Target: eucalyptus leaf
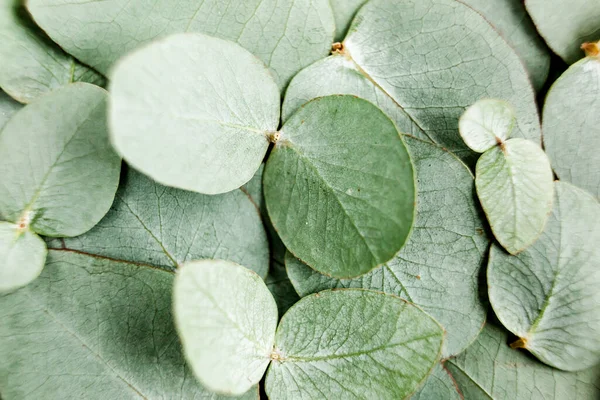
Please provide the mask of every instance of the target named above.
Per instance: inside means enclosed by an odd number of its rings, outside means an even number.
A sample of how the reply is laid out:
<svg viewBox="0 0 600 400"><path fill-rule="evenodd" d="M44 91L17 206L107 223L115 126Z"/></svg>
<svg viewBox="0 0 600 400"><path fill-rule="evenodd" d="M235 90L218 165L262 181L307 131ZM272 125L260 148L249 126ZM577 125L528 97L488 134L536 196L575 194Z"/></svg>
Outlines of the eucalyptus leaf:
<svg viewBox="0 0 600 400"><path fill-rule="evenodd" d="M465 165L450 153L436 146L413 138L405 137L415 166L418 187L417 212L413 233L400 253L391 261L379 268L359 278L350 280L340 280L329 278L316 272L290 255L286 258L287 270L292 283L301 296L333 288L361 288L378 290L399 296L420 306L443 325L447 334L443 356L447 357L461 352L476 338L485 320L486 308L479 299L479 277L489 242L484 233L485 222L476 202L473 176Z"/></svg>
<svg viewBox="0 0 600 400"><path fill-rule="evenodd" d="M217 194L234 190L250 180L260 165L269 145L269 136L279 127L280 97L278 89L268 71L258 59L235 43L199 34L179 34L157 41L130 54L117 65L111 76L110 124L113 144L129 164L158 181L166 185L208 194Z"/></svg>
<svg viewBox="0 0 600 400"><path fill-rule="evenodd" d="M22 108L22 106L5 93L0 90L0 133L4 126L12 116L15 113Z"/></svg>
<svg viewBox="0 0 600 400"><path fill-rule="evenodd" d="M353 19L356 13L368 0L330 0L331 6L333 10L336 27L335 41L341 41L347 33Z"/></svg>
<svg viewBox="0 0 600 400"><path fill-rule="evenodd" d="M284 126L267 162L263 179L266 204L272 223L286 246L291 252L316 270L334 277L347 278L359 276L390 260L402 248L410 233L414 217L415 185L412 164L407 150L392 121L371 103L353 96L330 96L313 100L301 108Z"/></svg>
<svg viewBox="0 0 600 400"><path fill-rule="evenodd" d="M44 266L47 253L46 245L42 239L34 233L28 230L22 231L17 225L0 221L0 293L13 290L26 285L38 277Z"/></svg>
<svg viewBox="0 0 600 400"><path fill-rule="evenodd" d="M478 153L482 153L507 140L514 126L515 120L514 110L510 104L502 100L490 99L483 99L470 106L461 117L459 121L459 131L462 138L470 149Z"/></svg>
<svg viewBox="0 0 600 400"><path fill-rule="evenodd" d="M545 101L543 124L545 149L551 161L553 169L561 180L568 181L586 190L600 199L600 164L597 157L600 152L600 115L598 111L599 100L598 93L600 86L600 59L596 57L587 57L569 68L555 83L551 88Z"/></svg>
<svg viewBox="0 0 600 400"><path fill-rule="evenodd" d="M583 42L600 40L600 10L597 0L572 0L568 1L560 0L525 0L525 5L538 30L551 49L561 57L566 63L573 64L583 56L580 46Z"/></svg>
<svg viewBox="0 0 600 400"><path fill-rule="evenodd" d="M283 317L277 330L273 359L265 381L265 390L270 400L302 398L306 399L405 398L411 394L427 376L439 358L443 337L443 329L429 316L418 308L396 297L377 292L354 289L326 291L306 297L291 308Z"/></svg>
<svg viewBox="0 0 600 400"><path fill-rule="evenodd" d="M0 135L0 209L0 214L10 222L20 223L25 221L32 231L49 236L74 236L84 233L97 224L110 208L118 185L121 162L110 146L106 124L107 92L99 87L83 83L74 83L41 97L17 112L5 126Z"/></svg>
<svg viewBox="0 0 600 400"><path fill-rule="evenodd" d="M491 250L488 271L488 280L490 301L500 321L512 332L522 339L515 344L527 349L546 364L565 370L579 370L600 363L600 293L598 289L600 282L600 270L597 263L600 258L600 205L591 195L566 183L556 182L555 206L544 233L531 248L517 256L509 256L496 246Z"/></svg>
<svg viewBox="0 0 600 400"><path fill-rule="evenodd" d="M413 400L432 400L436 399L445 400L464 400L455 383L451 374L447 371L442 363L438 363L427 378L423 387L416 392L410 399Z"/></svg>
<svg viewBox="0 0 600 400"><path fill-rule="evenodd" d="M134 49L156 39L176 33L198 32L236 42L255 55L269 67L280 87L284 88L293 75L306 66L328 54L333 39L335 27L331 8L327 0L205 0L200 2L193 0L178 1L175 6L171 0L114 0L110 1L66 0L29 0L27 5L36 22L61 46L80 60L106 74L117 60Z"/></svg>
<svg viewBox="0 0 600 400"><path fill-rule="evenodd" d="M552 207L553 191L553 175L548 158L541 148L532 142L524 139L511 139L485 152L477 162L476 173L476 181L477 193L496 239L510 254L516 254L524 250L535 242L543 230Z"/></svg>
<svg viewBox="0 0 600 400"><path fill-rule="evenodd" d="M0 87L20 102L27 104L41 95L73 82L79 81L100 84L104 84L104 78L90 68L79 63L49 39L44 32L37 27L23 5L23 0L3 0L0 4L0 66Z"/></svg>
<svg viewBox="0 0 600 400"><path fill-rule="evenodd" d="M270 271L265 280L267 286L274 298L277 304L279 315L283 315L290 307L300 300L300 299L287 274L285 266L274 260L271 263Z"/></svg>

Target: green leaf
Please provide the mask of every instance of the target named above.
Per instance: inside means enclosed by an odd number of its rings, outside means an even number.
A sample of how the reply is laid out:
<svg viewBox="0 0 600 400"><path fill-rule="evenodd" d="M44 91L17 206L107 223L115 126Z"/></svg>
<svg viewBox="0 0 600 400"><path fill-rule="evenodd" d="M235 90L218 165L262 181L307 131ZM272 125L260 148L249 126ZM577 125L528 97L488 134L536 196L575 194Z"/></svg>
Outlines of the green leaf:
<svg viewBox="0 0 600 400"><path fill-rule="evenodd" d="M285 266L273 258L269 272L265 280L267 286L276 301L278 307L279 315L283 315L292 305L299 301L300 297L298 295L287 274Z"/></svg>
<svg viewBox="0 0 600 400"><path fill-rule="evenodd" d="M161 186L129 167L123 179L111 209L102 221L83 236L63 240L66 248L111 258L147 264L172 271L179 265L192 260L211 258L227 259L244 265L258 273L262 277L266 276L269 263L269 249L266 235L256 208L245 194L239 190L218 196L209 196Z"/></svg>
<svg viewBox="0 0 600 400"><path fill-rule="evenodd" d="M478 101L466 110L459 120L459 131L462 138L470 149L478 153L482 153L507 140L511 134L515 121L514 111L511 105L505 101L492 99L484 99Z"/></svg>
<svg viewBox="0 0 600 400"><path fill-rule="evenodd" d="M600 163L597 162L600 151L600 115L598 111L598 89L600 85L600 60L596 57L588 57L569 68L555 83L551 88L545 101L543 124L545 149L551 161L553 169L561 180L568 181L586 190L600 199Z"/></svg>
<svg viewBox="0 0 600 400"><path fill-rule="evenodd" d="M544 233L531 248L515 257L507 255L497 247L492 248L488 269L488 284L491 303L500 321L512 332L522 338L516 345L526 348L546 364L565 370L579 370L600 363L600 291L600 270L597 263L600 258L600 204L589 194L569 184L556 182L555 206Z"/></svg>
<svg viewBox="0 0 600 400"><path fill-rule="evenodd" d="M449 372L447 371L442 363L438 363L426 380L422 388L413 395L410 399L413 400L432 400L436 399L445 400L464 400L464 399L459 392L455 382Z"/></svg>
<svg viewBox="0 0 600 400"><path fill-rule="evenodd" d="M29 103L41 95L73 82L78 81L100 84L104 84L104 78L90 68L79 63L48 38L44 32L39 29L31 19L21 0L3 0L0 5L0 71L0 87L14 98L23 103Z"/></svg>
<svg viewBox="0 0 600 400"><path fill-rule="evenodd" d="M110 208L118 185L121 161L110 146L106 124L106 112L107 92L96 86L82 83L68 85L40 98L16 113L4 128L0 137L0 177L0 214L10 222L19 223L26 221L32 231L49 236L74 236L84 233L97 224Z"/></svg>
<svg viewBox="0 0 600 400"><path fill-rule="evenodd" d="M104 73L120 58L132 50L153 40L176 33L198 32L236 42L252 53L268 66L282 90L299 70L325 56L329 53L335 30L333 15L328 0L207 0L199 2L195 0L180 0L175 7L171 0L116 0L108 2L92 2L85 0L28 0L28 8L35 20L50 36L57 43L80 60Z"/></svg>
<svg viewBox="0 0 600 400"><path fill-rule="evenodd" d="M6 222L0 221L0 293L13 290L26 285L38 277L44 266L47 252L46 245L42 239L34 233L28 230L22 230L16 225Z"/></svg>
<svg viewBox="0 0 600 400"><path fill-rule="evenodd" d="M444 146L471 164L476 160L475 154L465 146L458 133L458 120L464 109L482 98L498 98L507 101L515 107L517 119L513 136L541 142L541 133L536 103L526 70L516 53L481 15L459 1L451 0L371 0L360 9L344 42L343 54L332 55L330 59L310 66L293 79L286 94L283 116L285 120L306 101L316 97L334 94L351 94L366 98L381 107L396 123L400 132L427 139ZM391 106L397 109L393 112L388 111Z"/></svg>
<svg viewBox="0 0 600 400"><path fill-rule="evenodd" d="M483 228L485 224L475 199L474 181L470 171L455 157L437 146L409 137L405 137L415 166L418 187L417 212L412 234L401 252L391 261L379 268L359 278L350 280L340 280L329 278L314 271L293 257L287 256L286 264L289 277L299 294L303 296L326 289L352 287L378 290L399 296L420 306L443 325L447 333L443 357L460 353L476 338L485 320L486 308L479 299L479 275L483 265L488 244Z"/></svg>
<svg viewBox="0 0 600 400"><path fill-rule="evenodd" d="M4 126L12 116L15 113L23 107L21 105L10 97L4 92L0 91L0 133Z"/></svg>
<svg viewBox="0 0 600 400"><path fill-rule="evenodd" d="M138 264L123 262L67 251L50 250L45 268L40 277L29 286L11 294L0 296L0 385L4 399L29 398L43 400L70 398L103 399L138 399L181 398L222 399L199 386L185 364L172 320L171 307L171 291L173 274ZM258 390L245 394L244 399L258 399Z"/></svg>
<svg viewBox="0 0 600 400"><path fill-rule="evenodd" d="M393 123L376 107L364 100L351 96L330 96L311 101L298 111L284 126L267 163L263 180L266 204L272 223L286 246L291 252L316 270L334 277L346 278L359 276L388 261L399 251L409 236L414 216L415 186L412 164L406 148Z"/></svg>
<svg viewBox="0 0 600 400"><path fill-rule="evenodd" d="M367 0L330 0L331 6L333 10L336 28L335 41L342 41L344 37L347 33L353 18L358 10L365 4Z"/></svg>
<svg viewBox="0 0 600 400"><path fill-rule="evenodd" d="M517 254L533 244L542 232L552 207L553 189L553 175L548 158L541 148L534 143L523 139L511 139L489 150L480 157L476 169L476 181L477 193L496 239L510 254Z"/></svg>
<svg viewBox="0 0 600 400"><path fill-rule="evenodd" d="M574 63L584 56L579 46L586 41L597 41L600 37L600 9L597 2L586 0L526 0L525 5L538 30L551 49L569 64Z"/></svg>
<svg viewBox="0 0 600 400"><path fill-rule="evenodd" d="M173 298L175 323L182 342L185 356L198 379L209 389L225 394L239 395L244 393L260 381L269 363L273 347L278 317L276 304L262 279L257 275L244 267L229 261L215 260L206 260L187 263L180 268L174 283Z"/></svg>
<svg viewBox="0 0 600 400"><path fill-rule="evenodd" d="M380 398L397 399L404 398L411 394L427 376L439 358L443 337L443 330L432 318L418 308L394 296L372 291L347 289L334 291L326 291L304 298L290 309L283 317L277 330L273 360L266 377L265 390L271 400L290 398Z"/></svg>
<svg viewBox="0 0 600 400"><path fill-rule="evenodd" d="M238 188L250 180L261 163L269 145L269 137L279 127L280 97L278 89L268 71L261 62L237 44L200 34L179 34L153 43L124 58L113 71L111 78L110 124L113 143L129 164L158 181L166 185L208 194L224 193Z"/></svg>
<svg viewBox="0 0 600 400"><path fill-rule="evenodd" d="M465 399L506 400L562 400L566 399L579 400L588 400L597 399L600 394L600 367L576 373L563 372L546 366L542 364L520 351L511 349L507 343L508 335L495 325L488 323L474 344L458 357L448 360L445 364L446 369L451 372L453 378Z"/></svg>

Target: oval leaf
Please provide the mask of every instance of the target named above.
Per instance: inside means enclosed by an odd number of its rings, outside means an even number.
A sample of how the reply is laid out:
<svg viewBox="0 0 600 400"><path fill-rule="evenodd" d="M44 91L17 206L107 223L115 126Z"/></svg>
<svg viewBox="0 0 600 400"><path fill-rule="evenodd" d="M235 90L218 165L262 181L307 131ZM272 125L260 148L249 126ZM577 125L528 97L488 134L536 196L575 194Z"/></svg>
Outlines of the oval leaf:
<svg viewBox="0 0 600 400"><path fill-rule="evenodd" d="M8 121L13 115L15 113L22 108L22 105L14 100L4 92L0 91L0 132L5 125Z"/></svg>
<svg viewBox="0 0 600 400"><path fill-rule="evenodd" d="M569 68L555 83L549 91L544 107L544 116L543 121L545 149L550 159L554 170L560 179L568 181L586 190L600 199L600 164L597 157L600 152L600 114L598 110L598 89L600 85L600 59L596 57L588 57Z"/></svg>
<svg viewBox="0 0 600 400"><path fill-rule="evenodd" d="M0 221L0 292L13 290L26 285L38 277L44 266L47 252L46 245L42 239L34 233L28 230L23 231L16 225L9 223Z"/></svg>
<svg viewBox="0 0 600 400"><path fill-rule="evenodd" d="M480 157L476 169L476 183L477 193L496 239L510 254L517 254L535 242L543 230L552 207L553 189L553 175L548 158L541 148L532 142L522 139L511 139L489 150Z"/></svg>
<svg viewBox="0 0 600 400"><path fill-rule="evenodd" d="M68 85L41 98L16 113L4 128L0 137L0 177L0 214L10 222L26 221L32 231L48 236L75 236L86 232L99 222L111 207L118 184L121 161L110 146L106 124L107 92L99 87L82 83Z"/></svg>
<svg viewBox="0 0 600 400"><path fill-rule="evenodd" d="M136 51L121 61L113 72L111 79L110 123L113 143L128 163L154 179L166 185L208 194L224 193L238 188L250 180L262 161L269 144L268 136L278 128L280 108L279 91L268 71L260 61L235 43L199 34L180 34L161 40Z"/></svg>
<svg viewBox="0 0 600 400"><path fill-rule="evenodd" d="M196 376L208 388L216 392L235 395L243 394L260 381L270 361L277 324L277 306L265 284L259 276L244 267L228 261L216 260L204 260L185 264L180 269L175 280L173 301L176 326L182 341L185 355Z"/></svg>
<svg viewBox="0 0 600 400"><path fill-rule="evenodd" d="M346 278L359 276L388 261L400 250L409 236L414 216L415 184L412 165L408 152L393 123L378 109L367 101L350 96L331 96L310 101L286 123L267 163L264 178L265 199L270 218L285 245L291 252L316 270L334 277Z"/></svg>
<svg viewBox="0 0 600 400"><path fill-rule="evenodd" d="M484 99L477 102L467 109L461 117L459 121L459 131L462 138L470 149L478 153L482 153L499 144L507 140L511 134L515 121L514 109L506 101L491 99Z"/></svg>
<svg viewBox="0 0 600 400"><path fill-rule="evenodd" d="M496 246L491 250L488 271L489 297L497 316L508 329L522 339L517 345L524 347L545 363L564 370L579 370L600 363L600 317L600 291L600 270L597 265L600 258L600 204L589 194L566 183L556 183L555 207L543 235L531 248L515 257L506 254Z"/></svg>
<svg viewBox="0 0 600 400"><path fill-rule="evenodd" d="M376 398L401 399L411 394L427 376L439 358L443 337L443 329L429 316L418 308L394 296L365 290L348 289L333 291L326 291L304 298L290 309L283 317L277 330L273 361L266 376L265 391L270 399L305 398L317 399L328 398Z"/></svg>

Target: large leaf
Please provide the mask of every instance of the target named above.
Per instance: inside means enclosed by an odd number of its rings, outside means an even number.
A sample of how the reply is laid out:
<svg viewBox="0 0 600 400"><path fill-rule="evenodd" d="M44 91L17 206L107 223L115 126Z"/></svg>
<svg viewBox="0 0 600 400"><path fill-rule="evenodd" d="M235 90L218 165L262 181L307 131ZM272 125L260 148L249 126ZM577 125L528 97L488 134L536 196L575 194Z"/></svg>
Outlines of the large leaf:
<svg viewBox="0 0 600 400"><path fill-rule="evenodd" d="M344 42L343 54L336 54L307 68L294 78L286 94L283 116L285 120L306 101L315 97L333 94L352 94L363 97L379 105L396 123L401 132L428 139L444 146L471 163L475 162L475 155L463 143L458 133L458 120L465 108L482 98L498 98L510 102L518 112L514 136L527 138L539 142L541 138L538 113L533 91L521 60L507 43L481 15L461 2L453 0L371 0L360 9Z"/></svg>
<svg viewBox="0 0 600 400"><path fill-rule="evenodd" d="M336 27L335 41L341 41L347 33L353 18L360 7L365 4L367 0L330 0L331 6L333 10Z"/></svg>
<svg viewBox="0 0 600 400"><path fill-rule="evenodd" d="M204 399L220 399L199 386L183 359L171 315L171 291L173 274L146 266L66 251L50 250L46 267L39 278L29 286L9 295L0 296L0 386L4 399L118 399L197 398ZM258 393L256 389L244 395L244 399L258 399Z"/></svg>
<svg viewBox="0 0 600 400"><path fill-rule="evenodd" d="M59 44L71 54L106 74L113 63L122 56L141 45L173 33L197 32L237 42L262 60L272 71L278 84L283 88L299 70L329 53L335 29L332 12L328 0L207 0L203 1L189 0L178 1L176 5L170 0L117 0L94 2L86 0L28 0L28 7L36 22Z"/></svg>
<svg viewBox="0 0 600 400"><path fill-rule="evenodd" d="M400 399L409 396L427 376L439 358L443 337L443 330L431 317L416 307L394 296L364 290L348 289L333 291L326 291L304 298L290 309L283 317L277 330L273 360L266 377L265 390L271 400L286 399L330 399L371 398Z"/></svg>
<svg viewBox="0 0 600 400"><path fill-rule="evenodd" d="M110 121L113 144L130 164L163 184L208 194L224 193L238 188L251 179L261 163L269 145L269 136L278 129L280 108L279 91L268 71L258 59L235 43L199 34L180 34L158 41L134 52L119 63L111 77Z"/></svg>
<svg viewBox="0 0 600 400"><path fill-rule="evenodd" d="M84 233L98 223L110 208L117 188L121 162L110 146L106 124L107 92L97 86L81 83L66 86L38 99L15 114L5 126L0 135L0 214L10 222L27 221L32 231L49 236L74 236Z"/></svg>
<svg viewBox="0 0 600 400"><path fill-rule="evenodd" d="M578 370L600 363L600 291L600 270L597 265L600 258L600 204L589 194L568 184L557 182L555 206L544 233L531 248L515 257L508 255L495 246L491 251L488 272L489 296L497 316L508 329L521 338L517 345L524 347L545 363L564 370Z"/></svg>
<svg viewBox="0 0 600 400"><path fill-rule="evenodd" d="M22 106L5 93L0 90L0 133L4 126L12 116L15 113L22 108Z"/></svg>
<svg viewBox="0 0 600 400"><path fill-rule="evenodd" d="M564 372L548 367L518 350L511 349L507 343L508 335L495 325L488 323L474 344L456 358L450 359L445 363L445 367L452 375L464 399L475 400L562 400L566 399L579 400L594 400L600 396L600 367L576 373Z"/></svg>
<svg viewBox="0 0 600 400"><path fill-rule="evenodd" d="M23 0L3 0L0 4L0 61L0 87L20 102L28 103L41 95L72 82L79 81L102 84L104 80L100 75L91 69L79 63L49 39L32 21L23 5Z"/></svg>
<svg viewBox="0 0 600 400"><path fill-rule="evenodd" d="M437 146L407 136L406 141L409 146L417 175L418 191L416 220L412 235L400 253L390 262L368 274L353 280L336 280L319 274L292 257L287 257L286 264L291 281L301 296L327 289L352 287L378 290L397 295L420 306L443 325L447 333L444 356L458 354L470 344L478 334L485 320L486 309L479 299L479 272L483 264L488 242L483 230L485 223L476 203L473 177L469 171L457 158Z"/></svg>
<svg viewBox="0 0 600 400"><path fill-rule="evenodd" d="M287 248L296 256L318 271L339 278L346 278L359 276L388 261L399 251L409 236L414 216L415 186L412 163L406 148L393 123L376 107L364 100L351 96L330 96L310 101L286 122L266 165L264 179L265 200L271 221Z"/></svg>
<svg viewBox="0 0 600 400"><path fill-rule="evenodd" d="M274 300L262 279L257 275L243 266L228 261L216 260L205 260L184 264L179 270L175 281L173 298L176 327L183 344L184 353L195 374L206 387L217 392L233 395L243 394L260 381L271 359L278 319L277 306Z"/></svg>
<svg viewBox="0 0 600 400"><path fill-rule="evenodd" d="M524 139L511 139L485 152L477 162L476 173L477 194L489 221L492 230L499 243L511 254L517 254L535 242L543 230L552 207L553 189L553 175L548 158L541 148L532 142Z"/></svg>
<svg viewBox="0 0 600 400"><path fill-rule="evenodd" d="M525 0L525 5L537 28L552 50L558 54L562 59L571 64L579 60L584 55L579 46L586 41L597 41L600 37L600 8L597 1L581 0Z"/></svg>
<svg viewBox="0 0 600 400"><path fill-rule="evenodd" d="M554 170L561 180L566 180L586 190L600 198L600 164L597 157L600 152L600 113L598 112L600 83L600 59L596 57L588 57L569 68L555 83L549 91L544 107L544 116L543 121L545 149L550 159Z"/></svg>

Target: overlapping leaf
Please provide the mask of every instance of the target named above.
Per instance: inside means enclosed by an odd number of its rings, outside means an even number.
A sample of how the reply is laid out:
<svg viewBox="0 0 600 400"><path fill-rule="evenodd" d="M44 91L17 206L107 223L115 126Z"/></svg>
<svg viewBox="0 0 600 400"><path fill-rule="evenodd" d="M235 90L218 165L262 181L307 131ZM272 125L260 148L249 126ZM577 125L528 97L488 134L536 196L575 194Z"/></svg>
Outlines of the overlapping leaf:
<svg viewBox="0 0 600 400"><path fill-rule="evenodd" d="M494 99L483 99L470 106L461 117L459 121L459 131L462 138L470 149L479 153L485 152L493 147L502 143L507 140L513 129L515 120L514 111L511 105L503 101Z"/></svg>
<svg viewBox="0 0 600 400"><path fill-rule="evenodd" d="M0 91L0 132L4 126L12 116L15 113L22 107L19 103L14 100L4 92Z"/></svg>
<svg viewBox="0 0 600 400"><path fill-rule="evenodd" d="M18 225L0 221L0 293L15 289L25 285L34 280L41 272L45 263L47 252L46 246L43 240L31 231L19 229Z"/></svg>
<svg viewBox="0 0 600 400"><path fill-rule="evenodd" d="M336 27L335 41L341 41L345 37L351 24L353 18L361 6L365 4L367 0L330 0L332 9L333 9Z"/></svg>

